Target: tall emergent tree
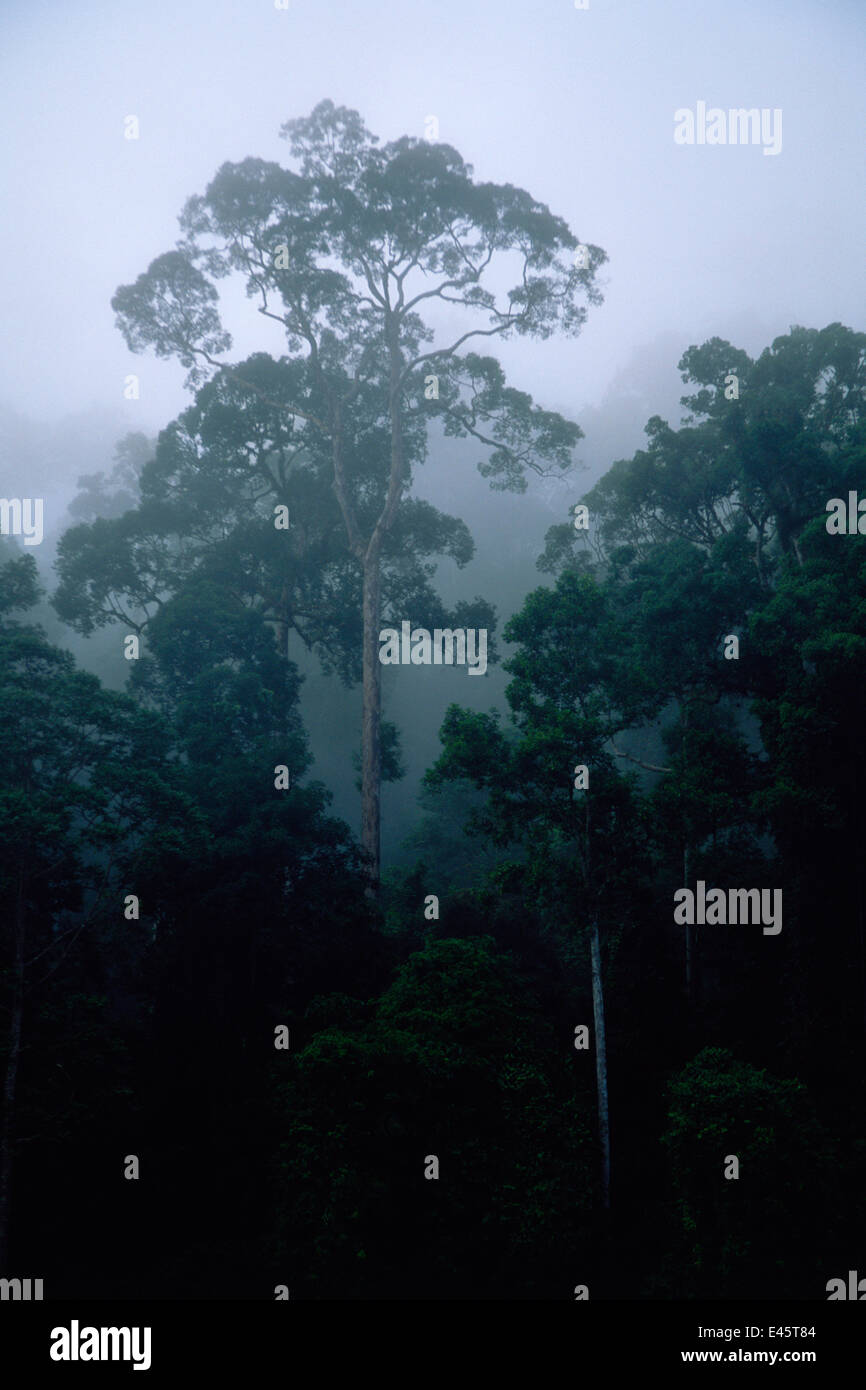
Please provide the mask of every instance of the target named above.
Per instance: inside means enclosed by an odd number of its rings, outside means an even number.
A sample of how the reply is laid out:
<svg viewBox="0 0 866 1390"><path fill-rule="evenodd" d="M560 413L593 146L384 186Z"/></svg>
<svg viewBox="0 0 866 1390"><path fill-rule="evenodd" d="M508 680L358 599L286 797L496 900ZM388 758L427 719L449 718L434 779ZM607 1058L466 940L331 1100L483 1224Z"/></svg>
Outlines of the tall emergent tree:
<svg viewBox="0 0 866 1390"><path fill-rule="evenodd" d="M120 288L112 301L129 348L175 357L189 370L190 385L224 372L264 402L270 394L227 358L232 339L221 324L215 280L239 274L260 315L278 324L285 335L293 392L279 401L299 441L330 452L332 480L351 553L362 575L362 841L374 880L378 877L381 756L381 675L378 657L382 557L386 539L407 505L413 466L425 458L429 425L437 418L449 435L475 439L486 450L478 469L498 488L522 491L526 469L568 468L580 429L508 385L498 361L462 349L471 339L579 333L587 314L580 301L601 302L594 276L607 257L598 246L582 246L561 219L519 187L474 182L471 168L452 147L404 137L381 147L356 112L323 100L308 118L290 121L281 128L299 167L294 171L257 158L223 165L203 195L190 198L180 219L184 235L175 250L158 257L135 283ZM379 452L379 480L373 490L349 466L360 435ZM420 312L441 306L439 325L463 319L446 346L434 346L434 330Z"/></svg>

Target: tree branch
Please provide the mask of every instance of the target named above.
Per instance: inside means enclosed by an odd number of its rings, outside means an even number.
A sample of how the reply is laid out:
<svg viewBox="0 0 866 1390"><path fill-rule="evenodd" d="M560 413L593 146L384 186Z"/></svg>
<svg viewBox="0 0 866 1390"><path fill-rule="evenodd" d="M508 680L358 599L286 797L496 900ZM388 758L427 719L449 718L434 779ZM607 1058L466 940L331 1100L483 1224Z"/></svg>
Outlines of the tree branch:
<svg viewBox="0 0 866 1390"><path fill-rule="evenodd" d="M615 744L611 743L611 746L616 756L626 758L645 769L662 773L672 773L671 767L664 767L648 763L625 751L617 749Z"/></svg>

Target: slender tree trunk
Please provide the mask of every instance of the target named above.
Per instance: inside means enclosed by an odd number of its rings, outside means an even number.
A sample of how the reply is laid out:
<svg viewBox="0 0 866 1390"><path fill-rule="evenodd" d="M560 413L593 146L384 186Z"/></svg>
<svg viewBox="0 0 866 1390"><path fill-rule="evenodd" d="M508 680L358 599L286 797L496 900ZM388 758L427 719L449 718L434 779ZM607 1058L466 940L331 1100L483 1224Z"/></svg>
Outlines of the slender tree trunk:
<svg viewBox="0 0 866 1390"><path fill-rule="evenodd" d="M593 915L590 927L591 966L597 1088L598 1123L601 1158L602 1197L604 1209L609 1211L611 1168L608 1080L606 1052L606 1037L600 943L597 916Z"/></svg>
<svg viewBox="0 0 866 1390"><path fill-rule="evenodd" d="M685 931L685 984L687 1004L690 1012L693 1005L693 965L694 943L694 929L692 924L686 922ZM690 883L690 848L687 830L687 835L683 850L683 885L688 888Z"/></svg>
<svg viewBox="0 0 866 1390"><path fill-rule="evenodd" d="M279 613L277 621L277 639L279 652L287 659L289 655L289 588L288 583L284 583L281 590Z"/></svg>
<svg viewBox="0 0 866 1390"><path fill-rule="evenodd" d="M860 980L860 988L863 1029L864 1033L864 1043L866 1043L866 941L864 941L864 919L863 890L859 874L856 881L857 909L859 948Z"/></svg>
<svg viewBox="0 0 866 1390"><path fill-rule="evenodd" d="M378 641L381 617L381 557L384 541L394 522L403 492L405 477L402 404L402 386L403 356L400 346L398 319L388 311L386 325L386 338L390 363L389 410L391 441L388 488L384 505L363 556L363 702L362 725L362 810L361 843L368 860L369 881L368 894L374 897L378 890L380 871L381 765L381 670Z"/></svg>
<svg viewBox="0 0 866 1390"><path fill-rule="evenodd" d="M597 908L593 908L589 924L591 972L596 1071L599 1141L601 1152L601 1178L603 1210L610 1211L610 1191L611 1169L608 1079L606 1048L606 1033L601 954ZM591 826L592 819L590 798L587 794L585 800L583 865L585 885L591 884L593 866Z"/></svg>
<svg viewBox="0 0 866 1390"><path fill-rule="evenodd" d="M381 665L379 661L380 599L379 554L368 551L364 561L363 584L363 695L362 718L362 795L361 843L367 859L371 894L375 892L379 881L380 865L381 702Z"/></svg>
<svg viewBox="0 0 866 1390"><path fill-rule="evenodd" d="M392 440L390 484L385 506L368 541L363 540L346 475L340 414L337 407L334 419L332 448L334 487L344 520L349 545L361 565L363 588L361 778L361 847L367 859L368 896L376 897L380 871L381 702L381 670L378 640L381 617L381 589L380 566L383 539L392 520L400 492L397 478L401 462L400 442Z"/></svg>
<svg viewBox="0 0 866 1390"><path fill-rule="evenodd" d="M686 922L685 931L685 984L687 1005L690 1019L693 1011L695 992L695 947L696 937L694 925ZM690 816L686 813L685 840L683 851L683 871L684 875L683 886L689 888L691 878L691 833ZM689 717L690 713L688 704L681 699L683 734L683 769L688 770L688 747L690 723Z"/></svg>
<svg viewBox="0 0 866 1390"><path fill-rule="evenodd" d="M3 1091L4 1104L2 1134L0 1138L0 1273L9 1274L9 1254L8 1243L11 1206L12 1172L14 1156L14 1129L17 1080L21 1046L24 986L25 884L24 869L19 868L15 911L12 983L12 998L8 1036L8 1055Z"/></svg>
<svg viewBox="0 0 866 1390"><path fill-rule="evenodd" d="M764 537L763 524L757 534L756 543L755 560L760 586L763 589L767 588L763 554Z"/></svg>

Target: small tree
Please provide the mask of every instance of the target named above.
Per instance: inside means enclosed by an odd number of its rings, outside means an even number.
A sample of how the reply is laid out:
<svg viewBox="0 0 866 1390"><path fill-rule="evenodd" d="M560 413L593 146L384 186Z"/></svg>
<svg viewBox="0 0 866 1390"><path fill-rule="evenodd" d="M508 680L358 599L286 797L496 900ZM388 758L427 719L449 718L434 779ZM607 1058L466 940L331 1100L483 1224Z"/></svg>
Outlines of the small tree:
<svg viewBox="0 0 866 1390"><path fill-rule="evenodd" d="M506 625L505 637L519 646L505 668L515 676L506 692L515 729L506 736L495 714L476 714L451 706L442 729L443 754L427 776L428 786L463 777L488 793L484 807L471 818L469 825L501 847L512 847L513 862L496 870L501 880L515 882L559 933L588 940L592 990L602 1198L605 1209L610 1205L611 1157L604 989L604 951L611 952L630 917L644 859L640 846L640 810L630 781L618 774L606 745L625 723L610 697L616 666L616 628L604 591L588 575L563 574L554 590L539 589L529 596L522 611Z"/></svg>
<svg viewBox="0 0 866 1390"><path fill-rule="evenodd" d="M820 1255L829 1245L827 1228L834 1157L804 1085L796 1080L784 1080L736 1059L726 1048L705 1048L670 1082L668 1122L662 1141L668 1157L675 1206L679 1219L674 1297L820 1297L829 1267ZM724 1176L729 1156L739 1159L740 1177Z"/></svg>

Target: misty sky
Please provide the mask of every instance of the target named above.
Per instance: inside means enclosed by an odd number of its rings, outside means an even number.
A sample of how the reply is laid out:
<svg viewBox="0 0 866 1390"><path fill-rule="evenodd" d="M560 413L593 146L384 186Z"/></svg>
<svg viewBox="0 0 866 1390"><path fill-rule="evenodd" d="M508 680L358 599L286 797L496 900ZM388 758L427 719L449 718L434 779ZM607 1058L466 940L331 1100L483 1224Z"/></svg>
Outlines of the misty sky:
<svg viewBox="0 0 866 1390"><path fill-rule="evenodd" d="M866 6L861 0L732 0L722 3L591 0L589 11L577 11L572 0L443 0L425 5L394 0L292 0L286 12L269 0L2 1L3 227L3 407L45 422L88 411L115 412L128 428L156 432L185 404L182 370L174 364L130 355L113 323L110 299L118 284L131 281L178 237L176 218L187 195L202 190L221 162L251 156L288 161L278 126L327 97L357 109L381 140L424 133L425 118L438 117L441 140L454 145L482 179L522 185L567 221L577 236L607 249L604 305L592 310L580 339L499 346L510 377L541 403L578 415L613 389L627 389L630 363L654 360L654 343L665 334L664 370L673 370L680 349L718 333L755 352L793 324L866 326L863 252ZM782 153L766 157L760 146L678 146L673 141L674 110L707 105L782 108ZM123 377L132 370L141 377L141 401L123 401ZM125 140L122 122L132 113L140 120L140 140ZM240 335L238 352L259 345Z"/></svg>
<svg viewBox="0 0 866 1390"><path fill-rule="evenodd" d="M580 422L586 436L577 453L587 471L549 485L533 482L534 503L490 490L438 444L416 479L416 492L466 520L479 543L475 561L459 575L445 562L438 578L449 601L481 592L494 597L505 619L539 578L534 566L546 530L612 462L642 446L645 419L657 411L677 425L682 386L675 366L686 346L719 335L755 354L795 323L818 328L835 321L866 330L863 236L866 150L866 0L664 0L591 0L588 12L568 0L438 0L290 0L287 12L264 0L0 0L0 91L4 136L0 157L4 190L0 494L45 496L46 543L39 562L47 567L79 474L110 468L114 444L132 429L155 436L189 401L179 364L128 353L110 307L111 296L177 241L177 216L188 196L202 191L222 163L252 156L290 162L279 128L326 98L356 109L383 142L409 133L423 139L428 116L483 180L521 185L611 258L600 274L605 303L591 310L580 339L496 344L512 383ZM411 713L407 779L384 788L385 861L412 815L418 778L438 752L437 732L448 698L488 706L503 678L496 667L484 681L439 686L389 695L397 720ZM357 822L356 794L344 775L357 741L357 698L310 671L305 708L320 775L337 793L334 810ZM782 152L765 156L760 145L677 145L674 112L698 105L782 110ZM242 293L226 308L236 360L256 349L283 350L278 335L245 305ZM102 675L122 683L125 665L107 633L98 651ZM140 377L141 399L123 400L124 379L132 371ZM135 115L141 138L124 139L124 120Z"/></svg>

